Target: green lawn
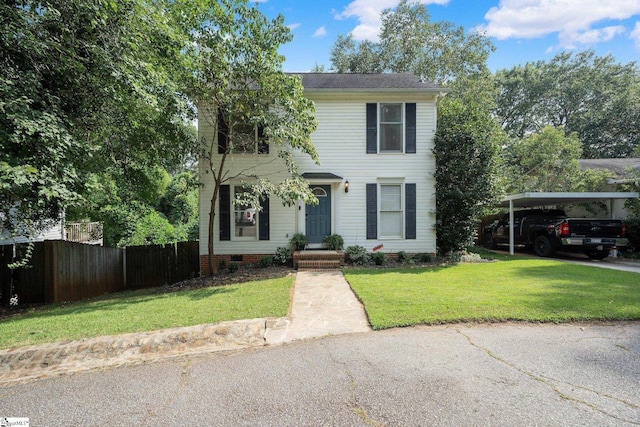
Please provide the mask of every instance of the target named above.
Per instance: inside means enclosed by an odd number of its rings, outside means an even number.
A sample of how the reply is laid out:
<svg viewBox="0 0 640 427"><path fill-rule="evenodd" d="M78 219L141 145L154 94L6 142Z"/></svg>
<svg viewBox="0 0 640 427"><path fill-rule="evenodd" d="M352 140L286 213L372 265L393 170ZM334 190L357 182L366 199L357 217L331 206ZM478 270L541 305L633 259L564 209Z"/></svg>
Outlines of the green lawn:
<svg viewBox="0 0 640 427"><path fill-rule="evenodd" d="M459 264L445 267L394 269L346 269L345 275L352 288L363 302L372 326L377 329L418 324L431 324L466 321L505 321L562 322L584 320L623 320L640 319L640 274L586 266L574 265L548 259L501 257L500 262Z"/></svg>
<svg viewBox="0 0 640 427"><path fill-rule="evenodd" d="M294 275L282 278L256 281L246 283L165 293L149 290L119 293L88 301L54 306L23 315L7 318L0 322L0 349L40 343L160 329L232 320L266 317L279 317L287 315Z"/></svg>

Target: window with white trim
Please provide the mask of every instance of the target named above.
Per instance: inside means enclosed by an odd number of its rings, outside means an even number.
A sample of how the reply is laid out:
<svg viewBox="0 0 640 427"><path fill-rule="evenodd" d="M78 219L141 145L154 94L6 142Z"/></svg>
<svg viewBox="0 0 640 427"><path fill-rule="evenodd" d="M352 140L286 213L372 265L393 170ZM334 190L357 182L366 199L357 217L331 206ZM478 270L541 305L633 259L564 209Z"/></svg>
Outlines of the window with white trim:
<svg viewBox="0 0 640 427"><path fill-rule="evenodd" d="M404 124L403 103L379 103L379 152L397 152L402 153L404 150Z"/></svg>
<svg viewBox="0 0 640 427"><path fill-rule="evenodd" d="M404 216L403 209L403 186L400 184L379 184L380 191L379 206L379 238L402 238L403 234L403 220Z"/></svg>
<svg viewBox="0 0 640 427"><path fill-rule="evenodd" d="M236 198L244 192L243 186L237 185L239 186L233 186L233 193L232 197L233 203L234 229L233 240L256 240L258 235L257 229L258 227L258 217L259 213L257 209L249 205L240 204L235 202Z"/></svg>

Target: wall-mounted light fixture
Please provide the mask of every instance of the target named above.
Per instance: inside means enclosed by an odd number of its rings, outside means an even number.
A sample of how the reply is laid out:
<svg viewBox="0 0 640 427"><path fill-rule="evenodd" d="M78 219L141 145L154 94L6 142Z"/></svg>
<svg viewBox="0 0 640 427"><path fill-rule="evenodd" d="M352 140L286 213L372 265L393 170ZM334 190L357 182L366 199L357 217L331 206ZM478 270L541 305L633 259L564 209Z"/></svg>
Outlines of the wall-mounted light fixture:
<svg viewBox="0 0 640 427"><path fill-rule="evenodd" d="M348 193L349 189L349 182L350 181L346 180L344 185L344 189L345 193Z"/></svg>

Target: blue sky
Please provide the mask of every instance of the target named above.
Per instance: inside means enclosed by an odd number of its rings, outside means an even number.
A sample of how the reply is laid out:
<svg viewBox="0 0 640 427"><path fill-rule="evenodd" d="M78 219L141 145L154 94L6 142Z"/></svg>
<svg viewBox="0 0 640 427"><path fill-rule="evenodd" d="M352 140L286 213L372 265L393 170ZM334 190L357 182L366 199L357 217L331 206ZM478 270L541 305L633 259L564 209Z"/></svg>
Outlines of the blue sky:
<svg viewBox="0 0 640 427"><path fill-rule="evenodd" d="M594 49L598 55L612 54L618 62L623 63L640 60L640 0L419 0L425 3L433 21L448 21L463 27L468 31L480 31L489 36L496 47L496 51L489 57L489 68L495 70L539 60L549 60L557 53L564 50L579 51ZM284 66L285 71L307 71L317 63L329 67L329 51L338 35L352 33L357 40L376 40L380 26L379 17L381 9L396 7L400 0L259 0L258 7L267 17L274 17L278 14L285 15L285 23L293 30L294 40L280 49L287 59Z"/></svg>

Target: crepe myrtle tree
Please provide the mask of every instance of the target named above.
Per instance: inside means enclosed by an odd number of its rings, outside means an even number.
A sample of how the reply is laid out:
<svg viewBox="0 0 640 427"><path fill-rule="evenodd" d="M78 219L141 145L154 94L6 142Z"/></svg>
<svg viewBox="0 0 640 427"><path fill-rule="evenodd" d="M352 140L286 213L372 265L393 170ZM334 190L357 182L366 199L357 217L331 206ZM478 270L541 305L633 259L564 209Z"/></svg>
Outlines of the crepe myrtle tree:
<svg viewBox="0 0 640 427"><path fill-rule="evenodd" d="M283 57L277 53L279 46L293 39L290 30L284 24L284 17L280 15L270 21L254 7L250 7L243 1L224 0L213 4L206 11L206 19L198 18L202 25L194 33L194 49L198 49L194 94L199 110L200 121L208 124L215 132L203 137L200 164L213 178L208 227L209 272L214 273L214 218L221 185L232 180L242 180L245 191L233 201L237 204L248 205L260 210L259 201L267 195L275 195L287 206L301 200L307 203L318 203L306 180L300 175L292 152L297 150L309 156L319 165L318 155L309 135L317 128L313 103L304 97L300 76L285 74L282 70ZM271 154L266 162L277 163L289 177L279 182L260 174L265 162L240 170L227 167L232 153L251 148L249 133L268 141ZM222 139L227 142L223 145L218 142Z"/></svg>

